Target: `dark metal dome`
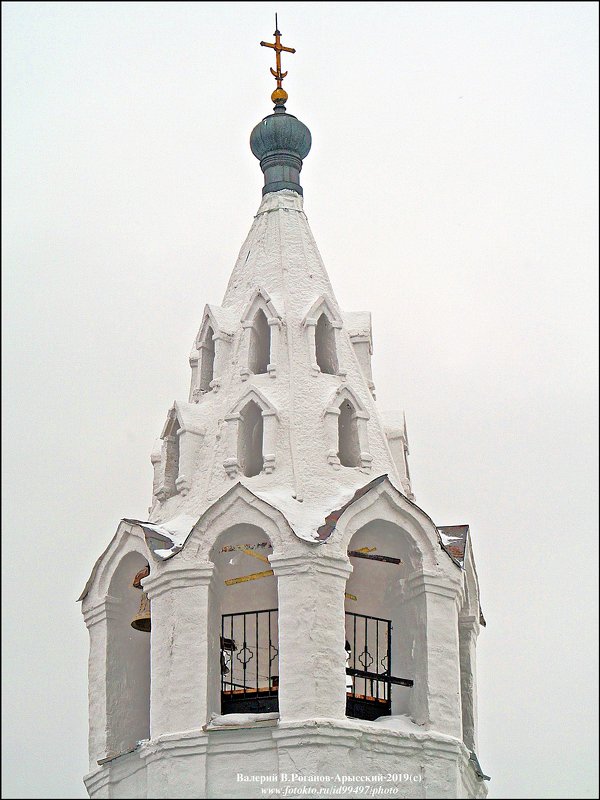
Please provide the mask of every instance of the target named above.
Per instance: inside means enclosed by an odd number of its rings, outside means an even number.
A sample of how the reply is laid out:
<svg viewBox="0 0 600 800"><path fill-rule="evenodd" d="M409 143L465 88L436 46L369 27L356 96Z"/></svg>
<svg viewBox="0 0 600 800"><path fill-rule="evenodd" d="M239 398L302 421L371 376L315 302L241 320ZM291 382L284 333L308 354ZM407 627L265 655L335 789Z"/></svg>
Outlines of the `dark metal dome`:
<svg viewBox="0 0 600 800"><path fill-rule="evenodd" d="M262 191L263 195L286 188L303 194L299 179L303 159L307 156L311 148L312 140L310 130L296 117L285 112L285 107L277 105L274 113L264 118L253 130L250 137L250 145L252 152L259 161L265 177L265 185Z"/></svg>

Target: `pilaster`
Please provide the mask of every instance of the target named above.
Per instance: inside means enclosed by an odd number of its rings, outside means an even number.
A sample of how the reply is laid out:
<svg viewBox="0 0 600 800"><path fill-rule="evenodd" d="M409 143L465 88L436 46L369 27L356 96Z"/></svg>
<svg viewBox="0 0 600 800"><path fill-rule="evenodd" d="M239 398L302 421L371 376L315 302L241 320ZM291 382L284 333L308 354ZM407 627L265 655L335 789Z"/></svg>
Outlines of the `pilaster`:
<svg viewBox="0 0 600 800"><path fill-rule="evenodd" d="M107 595L102 601L93 606L84 605L82 611L89 634L90 643L88 665L89 737L88 738L89 764L91 770L97 767L97 760L106 757L108 750L108 733L109 729L107 685L109 621L118 619L121 606L121 599ZM101 797L106 795L99 794L95 796Z"/></svg>
<svg viewBox="0 0 600 800"><path fill-rule="evenodd" d="M291 557L276 557L272 555L269 559L278 582L279 608L279 657L280 683L279 708L281 721L324 717L344 719L346 703L345 658L345 625L344 594L347 579L353 569L348 560L320 554L312 557L307 554Z"/></svg>
<svg viewBox="0 0 600 800"><path fill-rule="evenodd" d="M179 562L168 561L162 572L144 579L142 583L152 603L151 655L152 663L151 705L150 729L152 738L175 732L200 728L208 719L208 690L212 662L218 664L218 642L211 642L208 635L209 591L214 565L209 562L191 565L185 561Z"/></svg>
<svg viewBox="0 0 600 800"><path fill-rule="evenodd" d="M415 661L422 669L415 674L414 699L417 723L426 721L435 730L460 739L462 734L461 687L458 632L458 611L463 595L461 577L458 573L455 578L436 573L418 572L408 577L404 596L414 604L417 629L420 633L416 644Z"/></svg>

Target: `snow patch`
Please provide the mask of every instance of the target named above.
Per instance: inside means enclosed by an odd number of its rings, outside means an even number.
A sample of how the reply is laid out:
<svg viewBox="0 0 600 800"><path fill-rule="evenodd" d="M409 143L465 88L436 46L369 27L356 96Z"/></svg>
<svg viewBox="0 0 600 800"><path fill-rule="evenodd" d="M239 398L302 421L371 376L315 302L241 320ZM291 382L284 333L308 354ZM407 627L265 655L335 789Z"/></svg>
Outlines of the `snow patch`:
<svg viewBox="0 0 600 800"><path fill-rule="evenodd" d="M236 727L249 724L275 720L279 720L279 712L272 713L255 714L247 713L237 713L223 715L219 715L214 712L211 716L210 721L207 727Z"/></svg>
<svg viewBox="0 0 600 800"><path fill-rule="evenodd" d="M280 511L285 516L294 532L301 539L311 542L321 541L318 534L318 528L324 524L326 518L331 512L341 508L351 501L357 491L356 487L338 487L337 491L332 493L317 505L298 502L291 494L289 489L274 489L267 491L254 490L255 494Z"/></svg>

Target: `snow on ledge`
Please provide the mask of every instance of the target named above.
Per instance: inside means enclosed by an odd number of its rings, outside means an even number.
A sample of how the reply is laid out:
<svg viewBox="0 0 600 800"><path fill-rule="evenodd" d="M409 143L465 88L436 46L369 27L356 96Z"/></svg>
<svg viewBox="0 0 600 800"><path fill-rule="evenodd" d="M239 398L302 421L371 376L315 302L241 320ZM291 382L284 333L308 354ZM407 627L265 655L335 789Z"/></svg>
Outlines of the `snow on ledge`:
<svg viewBox="0 0 600 800"><path fill-rule="evenodd" d="M123 519L124 522L140 526L144 531L147 543L155 555L162 559L168 558L181 550L185 541L189 535L197 521L197 516L181 514L166 522L154 523L132 519Z"/></svg>
<svg viewBox="0 0 600 800"><path fill-rule="evenodd" d="M279 712L272 713L254 714L248 713L236 713L221 715L213 713L208 724L202 727L207 731L217 729L229 728L268 727L276 725L279 718Z"/></svg>

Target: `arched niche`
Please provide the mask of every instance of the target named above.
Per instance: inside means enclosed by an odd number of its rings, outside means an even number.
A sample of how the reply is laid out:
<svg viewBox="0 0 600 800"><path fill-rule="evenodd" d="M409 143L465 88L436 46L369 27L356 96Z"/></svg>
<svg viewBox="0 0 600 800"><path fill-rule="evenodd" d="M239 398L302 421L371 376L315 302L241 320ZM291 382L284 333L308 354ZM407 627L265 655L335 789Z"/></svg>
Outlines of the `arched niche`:
<svg viewBox="0 0 600 800"><path fill-rule="evenodd" d="M174 407L169 414L161 435L162 443L161 461L159 475L158 488L155 494L161 502L177 494L177 480L179 475L180 461L180 450L179 433L181 424Z"/></svg>
<svg viewBox="0 0 600 800"><path fill-rule="evenodd" d="M264 430L262 410L254 400L250 400L243 408L240 413L241 418L238 427L238 460L241 472L247 477L252 477L261 473L264 465L263 444L263 434Z"/></svg>
<svg viewBox="0 0 600 800"><path fill-rule="evenodd" d="M267 373L270 361L271 341L270 327L268 323L267 318L262 308L259 308L253 318L250 330L250 337L248 363L248 367L251 373L256 374L262 374Z"/></svg>
<svg viewBox="0 0 600 800"><path fill-rule="evenodd" d="M315 359L319 368L322 373L336 375L339 368L335 336L335 330L327 314L324 310L319 317L315 329Z"/></svg>
<svg viewBox="0 0 600 800"><path fill-rule="evenodd" d="M424 636L424 620L419 620L413 606L404 602L403 585L407 578L423 568L419 550L406 531L394 523L381 519L374 519L357 530L349 541L348 552L353 571L347 582L345 605L346 617L347 667L384 676L388 675L410 681L415 679L414 655L417 637ZM372 719L390 714L409 714L412 709L412 687L350 675L347 681L349 704L349 715Z"/></svg>
<svg viewBox="0 0 600 800"><path fill-rule="evenodd" d="M338 450L337 454L341 465L345 467L361 467L361 454L356 409L350 399L344 398L339 406L338 427Z"/></svg>
<svg viewBox="0 0 600 800"><path fill-rule="evenodd" d="M341 374L339 362L339 342L338 335L342 325L342 321L330 302L325 296L321 295L314 300L304 317L302 323L305 331L309 360L313 375L326 374Z"/></svg>
<svg viewBox="0 0 600 800"><path fill-rule="evenodd" d="M213 656L220 662L208 671L218 677L220 684L217 691L212 687L211 695L217 699L217 713L270 713L278 710L279 667L278 606L277 582L267 557L273 552L271 541L263 529L255 525L242 523L233 525L220 534L211 548L209 558L215 566L212 578L209 636L218 646L212 648Z"/></svg>
<svg viewBox="0 0 600 800"><path fill-rule="evenodd" d="M243 380L247 380L251 374L258 375L267 373L272 379L276 377L279 343L279 333L282 320L266 290L257 286L252 293L242 315L241 321L244 332L241 345L241 365L240 374Z"/></svg>
<svg viewBox="0 0 600 800"><path fill-rule="evenodd" d="M214 329L209 325L199 347L200 356L199 371L199 389L201 394L207 393L211 389L211 385L214 375L215 352Z"/></svg>
<svg viewBox="0 0 600 800"><path fill-rule="evenodd" d="M107 713L107 751L116 754L129 750L140 740L150 738L150 633L133 629L131 622L140 609L142 590L133 586L134 577L149 564L139 552L132 551L122 557L110 580L109 593L111 600L111 612L108 616L107 627L106 691Z"/></svg>
<svg viewBox="0 0 600 800"><path fill-rule="evenodd" d="M250 478L263 472L270 474L275 468L275 455L277 411L264 394L254 387L250 387L237 402L225 417L227 423L226 434L226 456L223 465L228 475L233 478L240 472Z"/></svg>
<svg viewBox="0 0 600 800"><path fill-rule="evenodd" d="M336 389L324 411L325 430L328 445L327 460L336 470L342 467L357 468L364 472L369 472L373 458L369 451L368 430L367 426L370 415L355 391L345 384Z"/></svg>

